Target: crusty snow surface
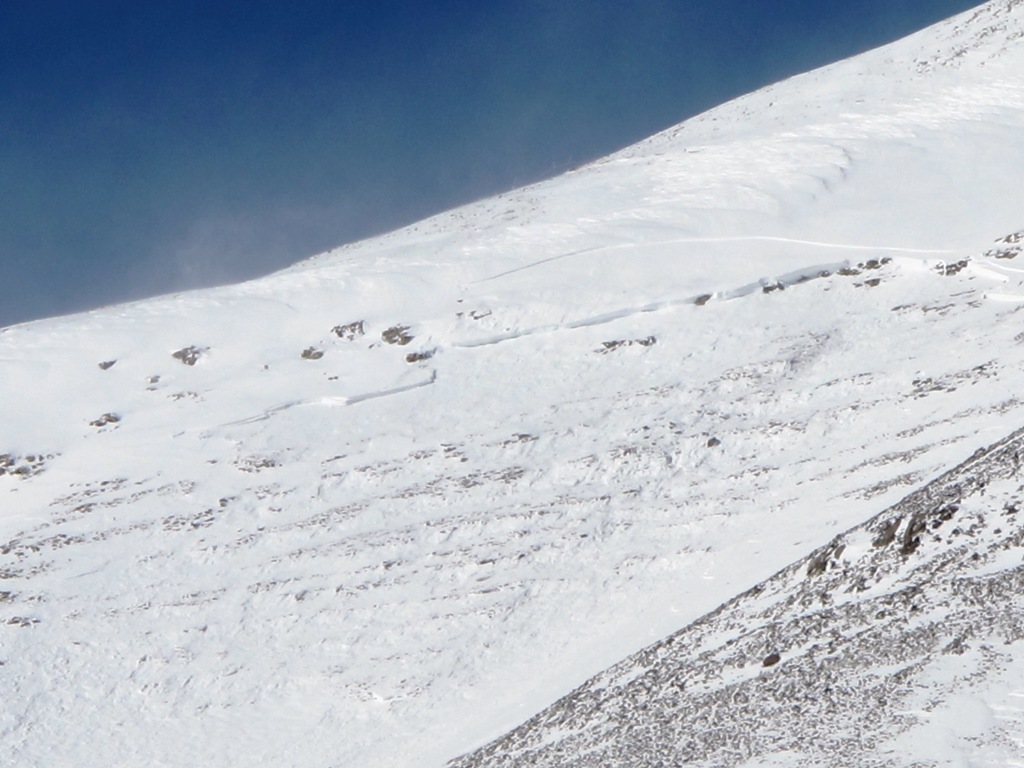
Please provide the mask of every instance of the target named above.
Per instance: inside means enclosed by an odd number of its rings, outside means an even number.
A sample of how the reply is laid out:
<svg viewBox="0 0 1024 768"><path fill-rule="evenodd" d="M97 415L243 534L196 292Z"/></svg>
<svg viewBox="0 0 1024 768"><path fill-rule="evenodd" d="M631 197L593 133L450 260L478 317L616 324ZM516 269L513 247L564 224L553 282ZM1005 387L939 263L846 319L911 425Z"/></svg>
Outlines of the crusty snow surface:
<svg viewBox="0 0 1024 768"><path fill-rule="evenodd" d="M491 742L614 663L678 630L873 516L1024 422L1024 2L999 0L887 47L756 92L569 174L444 214L383 237L340 248L263 279L0 330L0 759L16 766L109 765L433 768ZM1024 666L981 677L945 709L919 705L900 715L906 728L885 747L895 764L982 765L1011 728L1023 729ZM934 738L970 720L970 738ZM781 753L753 764L791 765Z"/></svg>

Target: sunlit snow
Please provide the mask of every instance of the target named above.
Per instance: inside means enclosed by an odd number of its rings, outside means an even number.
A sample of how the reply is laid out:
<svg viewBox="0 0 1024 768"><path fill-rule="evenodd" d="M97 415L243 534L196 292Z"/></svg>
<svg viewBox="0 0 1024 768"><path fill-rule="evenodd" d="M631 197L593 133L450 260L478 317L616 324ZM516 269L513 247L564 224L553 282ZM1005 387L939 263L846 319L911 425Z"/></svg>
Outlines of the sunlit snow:
<svg viewBox="0 0 1024 768"><path fill-rule="evenodd" d="M434 768L510 729L604 668L696 619L888 505L1024 421L1024 257L1020 257L1024 155L1024 4L1001 0L885 48L766 88L566 175L449 212L389 235L344 247L260 280L11 327L0 332L0 742L11 765L336 766L347 768ZM986 733L1021 720L1024 675L998 684L968 733L937 737L978 702L948 702L892 748L970 756Z"/></svg>

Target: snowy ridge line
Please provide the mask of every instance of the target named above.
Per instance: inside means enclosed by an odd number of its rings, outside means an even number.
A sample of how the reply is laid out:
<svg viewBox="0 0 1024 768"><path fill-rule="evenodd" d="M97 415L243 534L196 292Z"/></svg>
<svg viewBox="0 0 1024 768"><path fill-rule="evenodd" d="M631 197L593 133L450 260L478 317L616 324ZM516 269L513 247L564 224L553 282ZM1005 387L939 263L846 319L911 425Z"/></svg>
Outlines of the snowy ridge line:
<svg viewBox="0 0 1024 768"><path fill-rule="evenodd" d="M928 249L897 246L885 246L837 243L773 236L752 235L752 236L706 237L681 238L646 242L623 243L611 245L588 247L549 257L478 280L470 284L476 284L490 281L562 259L591 252L680 244L696 244L758 242L774 242L844 250L927 255L946 255L959 253L953 249Z"/></svg>
<svg viewBox="0 0 1024 768"><path fill-rule="evenodd" d="M273 415L295 407L314 405L339 406L349 406L376 399L387 397L430 386L437 381L437 373L435 369L428 380L418 382L393 388L350 396L328 396L317 398L309 398L286 402L264 410L261 414L222 424L217 426L226 427L250 424L268 420Z"/></svg>

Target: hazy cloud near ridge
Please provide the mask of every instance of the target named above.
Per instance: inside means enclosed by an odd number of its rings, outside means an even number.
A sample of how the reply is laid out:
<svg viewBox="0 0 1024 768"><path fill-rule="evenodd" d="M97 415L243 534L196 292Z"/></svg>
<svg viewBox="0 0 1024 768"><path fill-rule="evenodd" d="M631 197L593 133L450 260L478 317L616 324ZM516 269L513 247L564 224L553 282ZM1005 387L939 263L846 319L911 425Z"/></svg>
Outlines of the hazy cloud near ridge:
<svg viewBox="0 0 1024 768"><path fill-rule="evenodd" d="M244 15L226 1L183 2L179 6L140 6L128 15L119 3L98 3L91 15L54 1L0 8L0 67L11 74L0 82L0 210L6 218L0 236L0 325L120 300L255 277L355 239L379 233L465 202L542 178L610 152L754 87L894 37L973 4L970 0L937 0L926 12L910 0L864 0L825 9L815 0L783 0L769 8L736 0L643 0L629 6L583 2L443 0L430 6L397 0L339 5L315 1L288 5L254 0Z"/></svg>

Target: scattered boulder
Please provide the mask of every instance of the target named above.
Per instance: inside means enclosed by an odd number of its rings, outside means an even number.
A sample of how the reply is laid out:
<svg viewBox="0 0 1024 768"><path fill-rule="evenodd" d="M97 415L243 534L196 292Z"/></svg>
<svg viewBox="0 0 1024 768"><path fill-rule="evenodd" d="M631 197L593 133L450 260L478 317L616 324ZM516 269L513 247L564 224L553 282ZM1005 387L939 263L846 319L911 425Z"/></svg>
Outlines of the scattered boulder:
<svg viewBox="0 0 1024 768"><path fill-rule="evenodd" d="M193 367L200 358L209 348L200 348L193 346L189 346L172 353L172 357L179 360L184 364Z"/></svg>
<svg viewBox="0 0 1024 768"><path fill-rule="evenodd" d="M717 437L713 436L708 439L706 444L708 448L713 448L721 445L721 440Z"/></svg>
<svg viewBox="0 0 1024 768"><path fill-rule="evenodd" d="M409 333L411 326L399 325L395 325L382 332L381 337L384 342L388 344L403 346L408 344L413 340L414 336Z"/></svg>
<svg viewBox="0 0 1024 768"><path fill-rule="evenodd" d="M919 547L921 543L921 536L926 530L926 521L925 516L919 513L915 513L910 519L902 536L902 545L900 551L902 555L908 556L916 551Z"/></svg>
<svg viewBox="0 0 1024 768"><path fill-rule="evenodd" d="M986 255L997 259L1014 259L1022 251L1018 246L1017 248L999 249L987 252Z"/></svg>
<svg viewBox="0 0 1024 768"><path fill-rule="evenodd" d="M436 350L423 350L425 351L415 352L407 354L405 359L407 363L413 363L423 361L432 358Z"/></svg>
<svg viewBox="0 0 1024 768"><path fill-rule="evenodd" d="M814 577L825 573L831 561L835 565L847 547L841 538L837 537L830 544L814 553L808 561L807 572L807 577Z"/></svg>
<svg viewBox="0 0 1024 768"><path fill-rule="evenodd" d="M102 370L108 370L116 364L117 360L108 360L110 361L105 361L98 363L98 367Z"/></svg>
<svg viewBox="0 0 1024 768"><path fill-rule="evenodd" d="M121 418L118 414L112 413L105 413L100 417L90 422L90 425L98 428L103 427L109 424L115 424L120 422Z"/></svg>
<svg viewBox="0 0 1024 768"><path fill-rule="evenodd" d="M624 347L628 347L636 345L647 347L653 346L657 341L656 337L652 336L638 339L621 339L602 342L602 348L596 351L603 354Z"/></svg>
<svg viewBox="0 0 1024 768"><path fill-rule="evenodd" d="M1014 259L1021 253L1024 240L1024 231L1011 234L997 240L996 242L1004 247L991 250L985 253L985 257L1000 259Z"/></svg>
<svg viewBox="0 0 1024 768"><path fill-rule="evenodd" d="M957 274L969 265L968 259L963 259L953 263L941 263L937 265L936 270L940 275L947 276L952 276Z"/></svg>
<svg viewBox="0 0 1024 768"><path fill-rule="evenodd" d="M57 454L32 454L21 456L9 453L0 454L0 477L7 475L20 479L31 477L44 471L47 462L55 458Z"/></svg>
<svg viewBox="0 0 1024 768"><path fill-rule="evenodd" d="M302 359L311 360L319 360L324 356L324 352L311 346L302 351L301 356Z"/></svg>
<svg viewBox="0 0 1024 768"><path fill-rule="evenodd" d="M780 654L776 652L772 652L764 658L762 662L762 666L766 667L770 667L776 665L781 659Z"/></svg>
<svg viewBox="0 0 1024 768"><path fill-rule="evenodd" d="M877 536L873 539L872 543L874 547L882 547L886 546L894 541L902 519L900 516L889 520L885 523Z"/></svg>
<svg viewBox="0 0 1024 768"><path fill-rule="evenodd" d="M338 337L351 341L365 334L365 330L364 321L360 320L342 325L335 326L331 331Z"/></svg>

